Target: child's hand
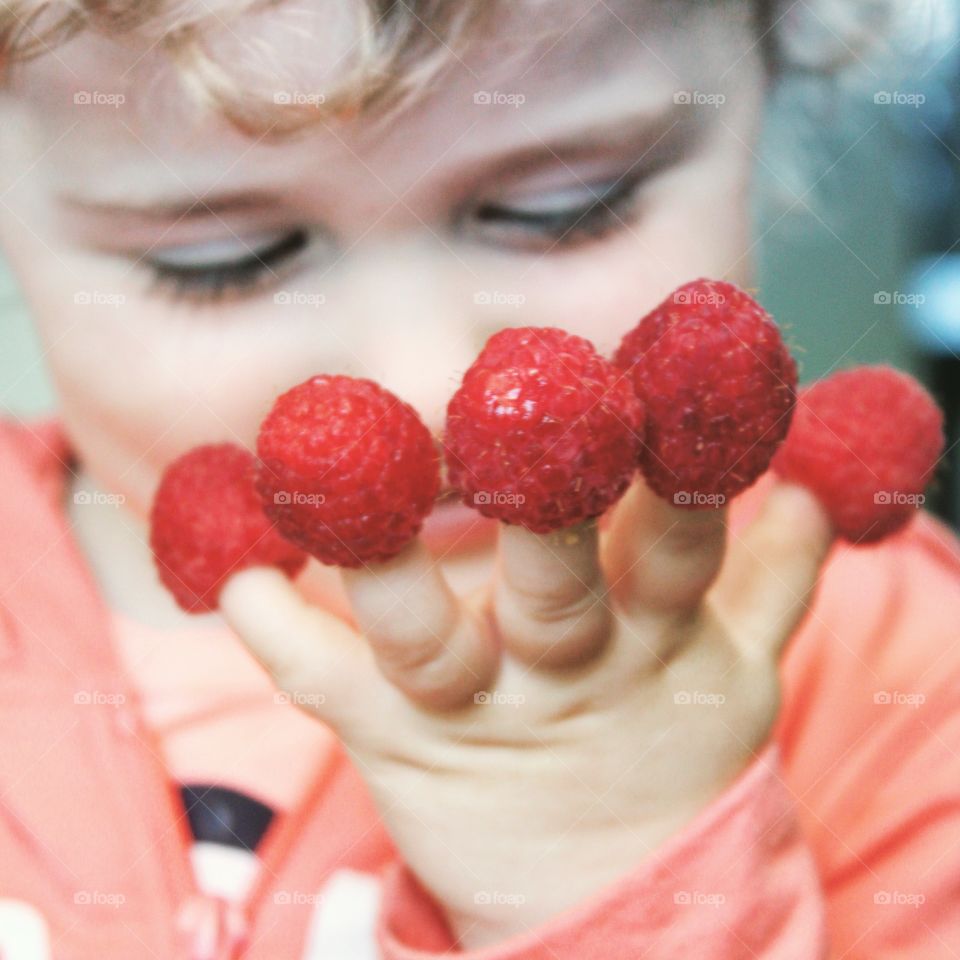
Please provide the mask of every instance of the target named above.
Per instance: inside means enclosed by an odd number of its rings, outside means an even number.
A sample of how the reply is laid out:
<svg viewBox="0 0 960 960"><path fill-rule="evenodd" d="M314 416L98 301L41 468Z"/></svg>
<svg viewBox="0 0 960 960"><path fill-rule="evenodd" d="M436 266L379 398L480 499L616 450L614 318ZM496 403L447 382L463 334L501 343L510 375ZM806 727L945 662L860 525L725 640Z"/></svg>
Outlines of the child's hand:
<svg viewBox="0 0 960 960"><path fill-rule="evenodd" d="M825 516L809 494L797 487L774 487L758 519L725 550L725 511L679 511L637 485L614 511L598 551L596 526L539 537L517 527L502 527L499 566L484 594L460 601L451 593L437 566L418 543L380 568L346 573L347 587L362 636L323 610L308 605L280 572L261 568L235 574L222 592L221 607L230 622L283 688L335 728L367 783L402 857L441 904L466 948L496 941L544 921L631 870L726 787L767 739L778 709L777 657L806 608L831 536Z"/></svg>

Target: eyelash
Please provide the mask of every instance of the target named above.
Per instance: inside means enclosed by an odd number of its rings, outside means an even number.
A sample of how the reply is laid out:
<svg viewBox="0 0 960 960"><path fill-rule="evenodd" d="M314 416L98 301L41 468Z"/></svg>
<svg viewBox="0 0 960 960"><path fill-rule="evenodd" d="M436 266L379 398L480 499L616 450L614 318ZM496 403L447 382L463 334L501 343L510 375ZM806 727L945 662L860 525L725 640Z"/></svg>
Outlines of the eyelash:
<svg viewBox="0 0 960 960"><path fill-rule="evenodd" d="M601 239L614 231L625 227L625 219L640 184L639 178L624 178L603 190L596 190L591 201L578 207L551 213L533 214L493 205L482 206L473 214L481 223L500 224L513 235L526 234L526 240L548 250L574 246Z"/></svg>
<svg viewBox="0 0 960 960"><path fill-rule="evenodd" d="M601 239L624 226L623 217L639 186L639 180L623 179L605 190L597 191L589 203L571 209L542 213L531 213L493 204L483 204L471 213L477 223L498 227L505 233L510 246L548 250L571 247ZM292 260L309 246L310 236L305 228L297 228L243 258L200 266L174 266L155 261L148 264L153 274L152 288L179 300L197 302L218 302L228 298L248 296L271 283L280 268L288 268Z"/></svg>
<svg viewBox="0 0 960 960"><path fill-rule="evenodd" d="M253 251L243 258L198 266L174 266L155 261L148 264L154 276L152 288L170 295L174 300L219 301L234 296L250 295L260 287L268 285L277 275L278 269L285 267L308 246L310 239L307 229L297 228L279 237L268 245Z"/></svg>

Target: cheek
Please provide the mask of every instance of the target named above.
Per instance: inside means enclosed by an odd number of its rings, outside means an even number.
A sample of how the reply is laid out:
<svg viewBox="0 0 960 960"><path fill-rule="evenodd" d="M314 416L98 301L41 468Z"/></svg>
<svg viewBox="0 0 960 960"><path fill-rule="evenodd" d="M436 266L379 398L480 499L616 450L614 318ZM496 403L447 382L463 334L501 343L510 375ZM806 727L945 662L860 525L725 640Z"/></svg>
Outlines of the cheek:
<svg viewBox="0 0 960 960"><path fill-rule="evenodd" d="M736 204L728 195L711 201L711 208L688 199L667 203L659 210L651 210L647 219L631 231L563 259L540 262L527 277L524 308L508 323L557 326L590 339L601 353L610 355L626 332L680 284L701 276L723 278L748 288L752 282L752 263L749 253L749 219L745 204Z"/></svg>
<svg viewBox="0 0 960 960"><path fill-rule="evenodd" d="M195 313L187 309L131 300L118 307L87 305L81 313L40 325L48 352L46 359L58 391L64 425L85 467L102 486L125 495L135 511L145 514L164 467L178 455L199 443L229 441L253 448L260 421L278 393L315 372L343 362L317 331L314 318L279 315L271 303L255 323L236 313Z"/></svg>
<svg viewBox="0 0 960 960"><path fill-rule="evenodd" d="M662 179L644 199L641 213L625 228L605 240L573 252L542 258L526 268L517 287L526 294L524 317L510 323L558 326L591 339L602 353L609 355L635 323L681 284L701 276L725 279L747 288L754 284L750 207L750 163L740 152L715 150Z"/></svg>

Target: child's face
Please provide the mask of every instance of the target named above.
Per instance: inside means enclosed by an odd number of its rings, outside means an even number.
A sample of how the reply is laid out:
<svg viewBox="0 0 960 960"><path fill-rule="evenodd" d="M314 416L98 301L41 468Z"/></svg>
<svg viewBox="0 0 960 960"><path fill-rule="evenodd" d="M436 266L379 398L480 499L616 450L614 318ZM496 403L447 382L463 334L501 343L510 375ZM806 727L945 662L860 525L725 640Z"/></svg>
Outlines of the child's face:
<svg viewBox="0 0 960 960"><path fill-rule="evenodd" d="M746 3L676 5L672 2L517 2L479 38L473 54L451 62L433 92L381 129L368 119L327 119L292 141L246 138L218 119L197 120L162 54L144 44L119 46L87 35L27 66L4 111L2 238L38 324L69 433L89 472L143 514L165 463L194 444L224 439L253 444L259 422L278 392L320 371L374 378L416 406L433 429L440 430L447 398L491 331L506 325L555 325L586 336L607 351L636 319L679 283L702 274L751 282L749 185L763 88L763 66ZM283 76L267 87L303 99L329 88L351 39L335 5L314 0L230 23L223 60L228 66L248 60L252 43ZM463 532L463 517L452 507L438 509L434 533L449 544ZM89 92L92 103L75 103L76 92Z"/></svg>

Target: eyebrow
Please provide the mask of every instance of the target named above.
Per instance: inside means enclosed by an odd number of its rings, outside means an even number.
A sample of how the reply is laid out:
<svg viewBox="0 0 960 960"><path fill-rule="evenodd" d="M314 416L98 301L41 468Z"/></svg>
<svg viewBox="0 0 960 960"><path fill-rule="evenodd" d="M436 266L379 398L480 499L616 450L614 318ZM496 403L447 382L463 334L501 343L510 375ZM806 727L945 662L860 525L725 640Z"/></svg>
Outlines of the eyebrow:
<svg viewBox="0 0 960 960"><path fill-rule="evenodd" d="M478 165L493 171L520 170L535 161L547 158L582 155L603 146L613 144L619 146L647 143L651 149L689 114L689 108L678 107L675 101L659 112L637 111L597 122L580 130L570 131L554 138L550 136L510 148L501 155ZM65 206L84 213L108 217L138 218L147 221L170 221L191 222L222 215L274 211L289 201L283 191L252 188L200 195L194 198L174 197L143 200L96 199L61 193L58 198Z"/></svg>
<svg viewBox="0 0 960 960"><path fill-rule="evenodd" d="M520 171L544 159L574 160L604 147L619 149L632 147L638 150L641 156L667 146L671 133L685 117L693 118L686 108L675 101L658 111L634 111L618 117L602 120L578 130L574 130L553 138L547 136L517 147L494 159L490 168L493 172Z"/></svg>
<svg viewBox="0 0 960 960"><path fill-rule="evenodd" d="M150 200L144 202L113 200L90 200L70 194L60 194L59 199L65 206L86 212L104 215L136 216L152 220L198 220L214 215L260 211L275 208L281 201L280 195L274 192L254 189L247 191L231 191L218 194L202 195L189 199L177 198Z"/></svg>

